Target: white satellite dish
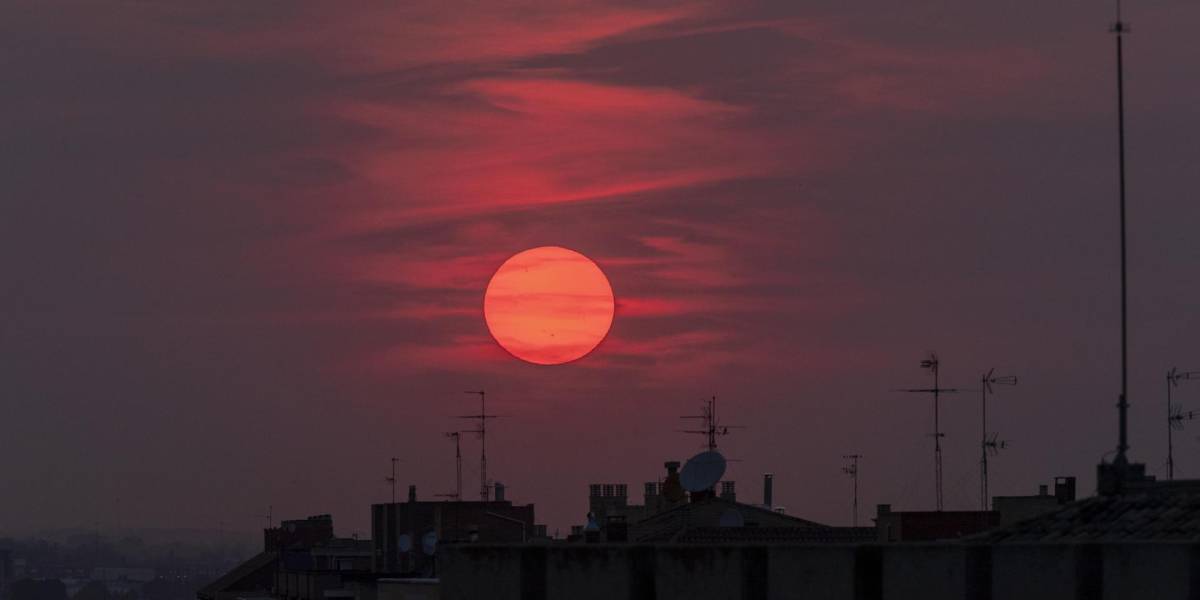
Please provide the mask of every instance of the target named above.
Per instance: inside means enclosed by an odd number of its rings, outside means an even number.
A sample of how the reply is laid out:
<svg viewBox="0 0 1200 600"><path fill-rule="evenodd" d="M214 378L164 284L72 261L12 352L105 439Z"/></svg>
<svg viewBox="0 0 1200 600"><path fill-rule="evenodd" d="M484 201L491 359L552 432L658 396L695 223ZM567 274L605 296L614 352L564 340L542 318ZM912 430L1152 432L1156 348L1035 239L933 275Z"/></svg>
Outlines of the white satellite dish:
<svg viewBox="0 0 1200 600"><path fill-rule="evenodd" d="M741 512L731 507L722 514L719 520L719 527L745 527L745 521Z"/></svg>
<svg viewBox="0 0 1200 600"><path fill-rule="evenodd" d="M406 533L407 534L402 534L398 537L397 544L400 552L406 553L412 550L412 539L410 535Z"/></svg>
<svg viewBox="0 0 1200 600"><path fill-rule="evenodd" d="M687 461L680 473L680 480L683 488L689 492L700 492L712 489L720 480L726 469L726 460L720 453L714 450L709 450L696 455Z"/></svg>
<svg viewBox="0 0 1200 600"><path fill-rule="evenodd" d="M435 553L438 540L436 533L431 531L422 536L422 546L423 552L427 555L432 555Z"/></svg>

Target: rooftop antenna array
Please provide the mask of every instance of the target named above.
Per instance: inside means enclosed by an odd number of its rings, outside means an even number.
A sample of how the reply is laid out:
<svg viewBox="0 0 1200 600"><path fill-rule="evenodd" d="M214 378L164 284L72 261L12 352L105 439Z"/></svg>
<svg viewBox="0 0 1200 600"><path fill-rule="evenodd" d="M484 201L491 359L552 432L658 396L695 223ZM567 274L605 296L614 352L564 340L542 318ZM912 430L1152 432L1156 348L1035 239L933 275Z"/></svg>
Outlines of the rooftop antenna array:
<svg viewBox="0 0 1200 600"><path fill-rule="evenodd" d="M396 472L397 468L398 458L394 457L390 458L391 464L391 476L384 479L391 485L391 503L396 504L396 492L397 476Z"/></svg>
<svg viewBox="0 0 1200 600"><path fill-rule="evenodd" d="M703 421L703 429L689 430L680 430L685 433L705 435L707 439L706 448L710 451L715 451L717 447L717 437L730 434L730 429L739 429L743 427L735 425L723 425L719 423L716 413L715 405L716 399L715 395L705 401L700 415L681 416L680 419L698 419Z"/></svg>
<svg viewBox="0 0 1200 600"><path fill-rule="evenodd" d="M932 436L935 441L934 446L935 468L935 494L937 511L943 511L943 478L941 438L945 436L940 430L940 394L947 393L956 393L960 390L953 388L941 388L939 376L939 360L936 352L931 352L928 358L921 361L920 367L929 370L933 378L933 388L921 388L899 389L894 391L910 393L926 393L931 394L933 400L934 418L934 432Z"/></svg>
<svg viewBox="0 0 1200 600"><path fill-rule="evenodd" d="M998 454L999 450L1006 448L1008 444L1005 440L998 440L999 433L989 433L987 426L987 398L989 394L994 394L993 385L1016 386L1019 379L1015 376L996 376L994 367L981 377L981 447L980 470L980 494L981 510L987 511L989 506L989 483L988 460L989 456Z"/></svg>
<svg viewBox="0 0 1200 600"><path fill-rule="evenodd" d="M1120 0L1116 0L1116 20L1110 28L1111 33L1115 34L1116 41L1117 109L1118 144L1120 251L1121 363L1121 386L1118 405L1119 419L1119 440L1116 457L1113 462L1121 476L1128 465L1127 421L1128 404L1127 385L1127 307L1126 208L1125 144L1124 125L1123 70L1123 35L1130 31L1129 25L1122 20Z"/></svg>
<svg viewBox="0 0 1200 600"><path fill-rule="evenodd" d="M852 526L857 527L858 499L858 488L859 460L863 456L859 454L843 455L843 458L852 461L847 465L842 467L842 471L852 479L853 494L852 505Z"/></svg>
<svg viewBox="0 0 1200 600"><path fill-rule="evenodd" d="M1172 399L1172 389L1178 386L1178 380L1200 379L1200 371L1187 371L1181 372L1176 368L1171 368L1167 374L1167 425L1168 454L1166 463L1169 481L1174 479L1173 438L1173 431L1177 429L1183 430L1183 421L1193 419L1200 415L1195 411L1182 412L1182 406L1174 405Z"/></svg>
<svg viewBox="0 0 1200 600"><path fill-rule="evenodd" d="M478 429L464 431L464 433L474 433L478 435L481 442L480 477L480 495L481 501L485 502L489 501L490 488L487 476L486 431L486 424L488 419L498 418L499 415L490 415L486 413L486 393L482 390L477 391L466 391L467 394L476 394L480 397L481 406L479 414L458 416L457 418L478 420Z"/></svg>

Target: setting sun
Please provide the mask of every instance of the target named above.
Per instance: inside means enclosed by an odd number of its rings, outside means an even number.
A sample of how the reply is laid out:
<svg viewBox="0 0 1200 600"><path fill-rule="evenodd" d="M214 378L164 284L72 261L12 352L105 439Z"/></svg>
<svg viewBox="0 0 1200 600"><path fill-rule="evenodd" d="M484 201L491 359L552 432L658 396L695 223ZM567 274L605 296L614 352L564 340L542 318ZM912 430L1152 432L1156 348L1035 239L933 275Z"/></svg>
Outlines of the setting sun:
<svg viewBox="0 0 1200 600"><path fill-rule="evenodd" d="M484 299L484 316L491 334L502 347L517 358L536 364L551 365L569 362L587 355L604 339L612 323L614 314L614 296L608 280L596 263L578 252L557 246L546 246L523 251L511 257L501 265L489 282Z"/></svg>

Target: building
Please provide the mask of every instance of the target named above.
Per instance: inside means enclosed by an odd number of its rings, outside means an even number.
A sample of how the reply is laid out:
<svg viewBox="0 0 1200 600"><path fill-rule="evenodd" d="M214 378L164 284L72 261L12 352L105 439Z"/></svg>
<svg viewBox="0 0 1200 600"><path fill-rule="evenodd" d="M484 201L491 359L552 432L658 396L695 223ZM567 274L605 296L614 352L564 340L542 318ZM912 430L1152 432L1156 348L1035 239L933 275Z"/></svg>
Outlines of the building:
<svg viewBox="0 0 1200 600"><path fill-rule="evenodd" d="M239 565L213 582L197 591L197 600L247 600L261 598L273 598L275 591L275 577L278 570L278 554L273 551L263 551Z"/></svg>
<svg viewBox="0 0 1200 600"><path fill-rule="evenodd" d="M324 514L297 520L282 521L281 526L264 530L264 550L203 588L197 594L198 600L246 600L268 598L279 600L321 600L347 595L353 596L359 588L371 588L373 579L371 568L372 547L369 540L335 537L331 515Z"/></svg>
<svg viewBox="0 0 1200 600"><path fill-rule="evenodd" d="M1062 476L1054 479L1054 495L1050 495L1048 485L1040 485L1038 494L1025 496L994 496L991 511L893 511L890 504L878 504L876 519L877 542L920 542L955 539L969 536L1034 517L1075 501L1076 497L1076 478Z"/></svg>
<svg viewBox="0 0 1200 600"><path fill-rule="evenodd" d="M6 549L0 549L0 600L10 600L10 590L11 583L15 577L11 551Z"/></svg>
<svg viewBox="0 0 1200 600"><path fill-rule="evenodd" d="M867 527L833 527L718 496L708 495L697 495L696 499L653 515L629 526L628 541L636 543L679 543L712 544L726 543L829 542L850 543L874 540L875 529Z"/></svg>
<svg viewBox="0 0 1200 600"><path fill-rule="evenodd" d="M1121 491L1065 503L1045 513L972 536L931 542L834 544L797 541L771 542L725 538L714 544L697 540L627 544L567 544L543 546L461 546L445 548L441 578L441 599L542 600L601 598L684 600L715 597L764 599L809 598L876 600L918 598L925 600L1056 600L1061 598L1182 600L1200 597L1200 481L1149 482L1122 482Z"/></svg>
<svg viewBox="0 0 1200 600"><path fill-rule="evenodd" d="M490 501L418 501L415 486L409 486L408 502L372 504L372 570L377 573L417 576L431 576L435 569L433 554L426 541L434 541L434 545L446 543L481 542L522 542L545 535L545 527L535 524L534 504L516 505L505 498L505 488L498 484L496 488L495 499Z"/></svg>
<svg viewBox="0 0 1200 600"><path fill-rule="evenodd" d="M853 542L874 540L875 528L833 527L786 515L780 509L770 506L773 475L764 475L764 504L755 505L738 502L735 481L719 481L712 491L686 493L680 483L679 461L664 462L666 476L662 481L645 483L644 504L629 504L626 484L590 484L588 498L588 525L574 527L568 541L638 543L680 542L695 543L807 541L816 542Z"/></svg>
<svg viewBox="0 0 1200 600"><path fill-rule="evenodd" d="M994 511L893 511L890 504L881 504L877 506L876 525L876 542L912 542L950 540L979 533L995 527L1000 523L1000 514Z"/></svg>
<svg viewBox="0 0 1200 600"><path fill-rule="evenodd" d="M1031 518L1056 509L1061 506L1076 501L1076 477L1055 477L1054 482L1054 494L1050 495L1048 485L1040 485L1038 494L1027 496L995 496L992 500L993 509L1000 514L999 526L1004 526Z"/></svg>

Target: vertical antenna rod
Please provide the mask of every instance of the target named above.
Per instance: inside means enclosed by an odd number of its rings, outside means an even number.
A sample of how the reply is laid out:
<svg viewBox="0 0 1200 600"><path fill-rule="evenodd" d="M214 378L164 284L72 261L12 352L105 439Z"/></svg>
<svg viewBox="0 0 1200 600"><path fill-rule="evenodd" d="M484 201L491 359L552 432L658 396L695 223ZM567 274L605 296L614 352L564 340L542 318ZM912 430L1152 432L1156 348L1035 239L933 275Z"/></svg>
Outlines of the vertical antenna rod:
<svg viewBox="0 0 1200 600"><path fill-rule="evenodd" d="M397 484L396 470L398 458L392 456L391 461L391 476L384 479L391 484L391 503L396 504L396 482Z"/></svg>
<svg viewBox="0 0 1200 600"><path fill-rule="evenodd" d="M454 440L455 446L456 476L456 485L454 498L457 502L462 500L462 460L460 439L461 435L459 431L453 432L446 432L445 436Z"/></svg>
<svg viewBox="0 0 1200 600"><path fill-rule="evenodd" d="M989 454L994 453L1006 447L1006 441L997 441L998 434L989 435L987 428L987 396L994 393L991 385L1017 385L1017 376L994 376L994 367L981 377L981 425L980 494L981 510L985 511L989 510L989 485L988 462Z"/></svg>
<svg viewBox="0 0 1200 600"><path fill-rule="evenodd" d="M934 450L935 464L935 494L937 511L943 511L943 502L942 451L940 440L944 435L940 430L940 406L939 402L941 393L956 393L960 390L953 388L941 388L939 377L939 360L936 354L931 352L930 357L921 361L920 366L931 371L934 382L933 388L918 388L894 390L899 392L916 393L930 393L933 399L934 417L934 431L933 435L935 442Z"/></svg>
<svg viewBox="0 0 1200 600"><path fill-rule="evenodd" d="M467 432L478 434L481 441L480 480L480 497L482 502L487 502L490 494L489 485L487 477L486 432L486 423L488 419L496 418L499 415L490 415L486 413L486 392L481 390L479 391L467 391L466 394L475 394L479 395L481 403L480 413L477 415L467 415L458 417L465 419L477 419L479 422L478 429Z"/></svg>
<svg viewBox="0 0 1200 600"><path fill-rule="evenodd" d="M1123 72L1123 34L1131 31L1121 17L1121 2L1116 0L1116 21L1109 30L1116 35L1118 146L1119 188L1120 256L1121 314L1121 389L1118 406L1119 414L1119 440L1116 457L1114 463L1122 468L1129 463L1126 454L1128 449L1127 432L1128 393L1127 388L1127 307L1126 208L1125 144L1124 123Z"/></svg>
<svg viewBox="0 0 1200 600"><path fill-rule="evenodd" d="M852 480L853 489L852 510L852 526L857 528L858 498L858 488L859 460L863 456L859 454L853 454L849 455L844 455L843 458L853 461L850 464L842 468L843 472L850 476Z"/></svg>

